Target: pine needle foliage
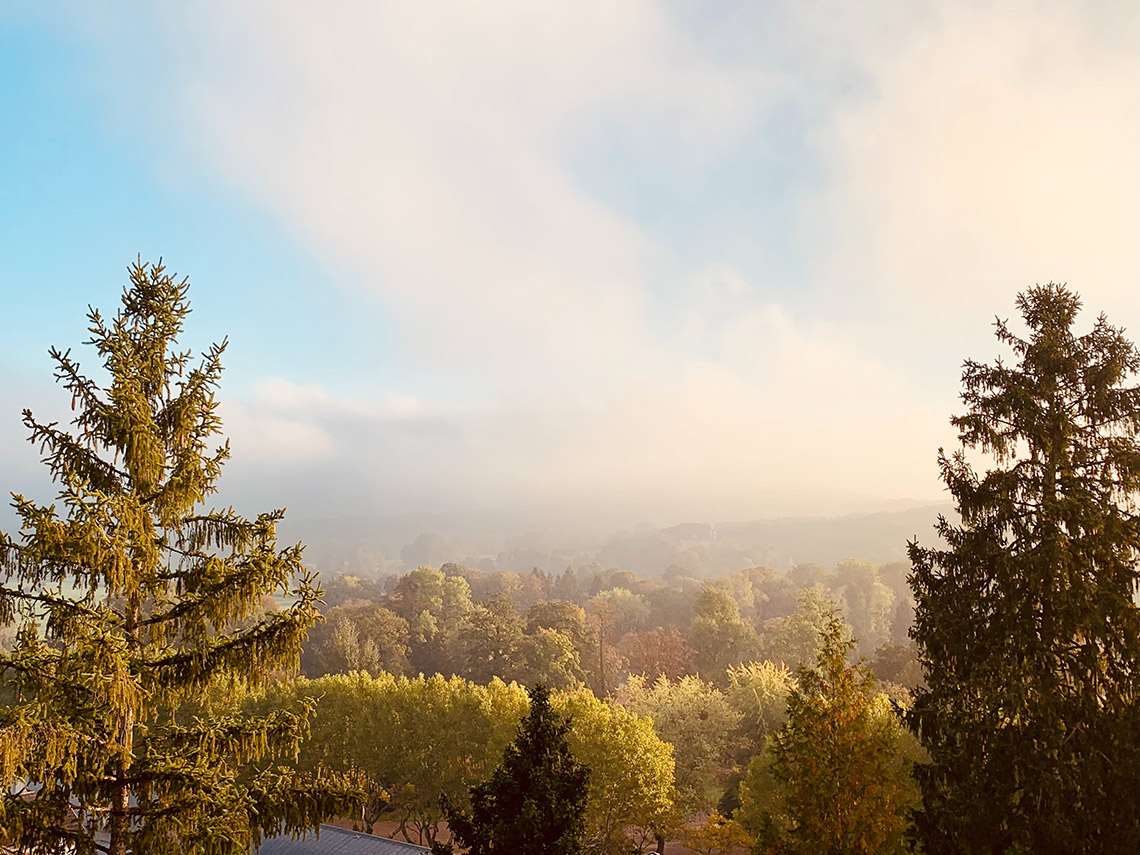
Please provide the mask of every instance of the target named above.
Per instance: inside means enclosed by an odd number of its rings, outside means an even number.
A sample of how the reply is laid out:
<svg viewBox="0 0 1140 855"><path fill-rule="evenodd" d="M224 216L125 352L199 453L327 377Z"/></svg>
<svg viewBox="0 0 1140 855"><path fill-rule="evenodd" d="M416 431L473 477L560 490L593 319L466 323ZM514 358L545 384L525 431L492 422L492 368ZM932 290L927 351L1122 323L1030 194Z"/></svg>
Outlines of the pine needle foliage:
<svg viewBox="0 0 1140 855"><path fill-rule="evenodd" d="M273 765L274 759L294 756L306 728L307 709L282 710L260 719L210 715L200 700L219 685L250 688L264 683L274 669L295 668L305 631L318 617L319 587L301 562L301 545L278 548L274 532L282 510L246 519L232 509L205 509L229 453L228 443L212 446L221 428L216 395L225 343L211 346L198 361L175 345L189 312L188 282L140 260L130 267L121 307L111 320L90 309L90 340L105 370L105 387L86 375L70 352L51 351L57 381L72 395L71 430L24 413L22 419L60 491L57 502L46 507L14 493L12 504L22 524L18 538L0 532L0 625L20 627L13 651L0 656L6 699L0 710L0 833L29 851L243 854L264 835L310 828L346 802L352 791L338 782L304 779ZM264 594L276 592L290 605L282 611L260 613Z"/></svg>
<svg viewBox="0 0 1140 855"><path fill-rule="evenodd" d="M551 706L549 689L539 684L530 693L530 711L519 727L517 738L504 751L502 763L489 780L471 789L471 812L467 814L445 804L445 811L455 841L471 855L578 855L581 849L590 774L589 769L573 758L566 738L571 726ZM432 851L450 852L452 847L436 845Z"/></svg>
<svg viewBox="0 0 1140 855"><path fill-rule="evenodd" d="M909 547L917 614L912 634L919 646L928 688L919 690L908 721L930 753L931 762L915 771L925 798L916 825L926 853L1140 852L1140 670L1140 615L1136 603L1140 550L1137 499L1140 488L1140 388L1132 384L1140 362L1135 346L1102 315L1085 336L1072 332L1081 302L1068 288L1051 284L1030 289L1016 301L1030 335L1020 339L999 319L995 335L1016 355L1016 365L965 363L961 397L967 412L953 419L963 447L951 456L938 453L942 477L958 506L960 526L941 518L936 528L946 548ZM993 467L979 475L967 460L966 452L990 458Z"/></svg>

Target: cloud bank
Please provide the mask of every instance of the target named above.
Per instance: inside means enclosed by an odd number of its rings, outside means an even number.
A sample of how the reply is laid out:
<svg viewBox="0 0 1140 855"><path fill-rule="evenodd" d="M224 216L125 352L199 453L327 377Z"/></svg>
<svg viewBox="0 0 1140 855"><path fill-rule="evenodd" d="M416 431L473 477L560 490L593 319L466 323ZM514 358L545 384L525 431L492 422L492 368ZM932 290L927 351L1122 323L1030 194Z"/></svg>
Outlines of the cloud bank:
<svg viewBox="0 0 1140 855"><path fill-rule="evenodd" d="M225 403L237 492L292 504L305 514L539 504L562 508L611 508L616 520L722 518L853 510L890 498L938 499L934 449L954 439L948 428L961 358L995 353L987 324L995 314L1010 315L1015 293L1036 282L1069 281L1095 309L1134 326L1138 304L1138 81L1135 8L1126 4L1038 3L725 4L695 13L663 2L590 3L200 3L180 9L111 6L77 25L96 50L112 104L145 103L181 143L155 159L166 168L184 158L271 214L347 285L364 310L394 318L406 335L405 361L433 381L412 399L405 389L349 399L281 377L260 378L257 394ZM738 241L688 243L661 224L705 215L711 221L782 221L794 245L757 227L746 259ZM755 179L752 152L771 151L778 136L787 173L816 178L741 204L731 185ZM702 207L639 211L638 200L717 184L724 194L696 193ZM142 32L152 47L130 51L123 40Z"/></svg>

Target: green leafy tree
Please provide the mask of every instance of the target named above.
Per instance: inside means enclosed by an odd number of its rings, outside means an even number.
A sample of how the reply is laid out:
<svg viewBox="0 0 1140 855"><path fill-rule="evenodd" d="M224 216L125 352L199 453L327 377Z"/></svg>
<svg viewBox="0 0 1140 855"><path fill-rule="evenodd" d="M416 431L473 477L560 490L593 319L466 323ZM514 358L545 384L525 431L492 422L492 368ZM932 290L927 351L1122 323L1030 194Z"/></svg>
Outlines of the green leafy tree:
<svg viewBox="0 0 1140 855"><path fill-rule="evenodd" d="M877 650L870 666L878 679L886 683L891 683L911 691L923 683L922 667L918 660L918 647L911 641L904 645L885 644Z"/></svg>
<svg viewBox="0 0 1140 855"><path fill-rule="evenodd" d="M591 605L596 612L600 603L605 602L610 606L613 618L612 627L608 628L615 639L643 628L650 615L650 608L643 597L625 588L616 587L601 592L592 599Z"/></svg>
<svg viewBox="0 0 1140 855"><path fill-rule="evenodd" d="M299 679L274 685L265 694L252 696L245 701L246 710L254 715L264 715L273 710L293 708L301 700L314 706L308 737L302 744L294 766L300 770L324 767L355 776L363 791L362 802L351 814L355 824L371 833L374 823L394 812L387 786L391 786L391 778L384 775L389 757L371 726L378 699L390 693L395 681L391 675L383 674L375 680L362 671L326 676L316 680Z"/></svg>
<svg viewBox="0 0 1140 855"><path fill-rule="evenodd" d="M454 839L472 855L578 855L585 828L584 818L590 773L571 753L567 738L570 725L551 707L549 690L540 685L530 691L530 711L520 726L517 737L504 751L502 763L488 781L472 788L470 813L448 809L447 816Z"/></svg>
<svg viewBox="0 0 1140 855"><path fill-rule="evenodd" d="M799 592L797 609L792 614L769 619L764 622L760 636L760 648L763 659L773 661L792 668L811 664L816 660L827 628L837 619L835 612L836 604L825 596L818 588L809 588ZM852 637L850 627L843 623L842 628L846 638Z"/></svg>
<svg viewBox="0 0 1140 855"><path fill-rule="evenodd" d="M641 676L631 676L616 698L634 713L650 718L658 735L673 746L675 755L677 799L679 807L687 816L704 811L715 805L725 789L739 738L738 731L742 716L735 711L719 689L691 674L673 683L663 676L649 686Z"/></svg>
<svg viewBox="0 0 1140 855"><path fill-rule="evenodd" d="M756 566L739 571L718 581L718 586L726 590L738 604L742 619L751 625L755 625L759 617L769 607L770 601L768 590L776 576L774 571L766 567Z"/></svg>
<svg viewBox="0 0 1140 855"><path fill-rule="evenodd" d="M555 707L572 721L568 737L574 756L591 768L585 821L586 827L583 851L600 855L625 855L631 851L641 852L656 839L660 841L677 823L674 801L674 749L656 734L651 720L619 705L601 701L586 688L555 696Z"/></svg>
<svg viewBox="0 0 1140 855"><path fill-rule="evenodd" d="M469 584L462 576L445 576L439 569L420 567L400 578L386 605L407 621L409 628L409 656L413 673L450 675L458 671L458 634L466 619L473 609Z"/></svg>
<svg viewBox="0 0 1140 855"><path fill-rule="evenodd" d="M90 311L90 340L105 368L105 388L85 374L69 352L51 351L57 378L72 396L73 431L38 421L26 410L23 420L60 490L57 504L44 506L13 493L22 533L19 541L0 533L0 623L21 627L14 647L0 662L15 696L0 709L0 826L10 840L35 851L92 850L96 828L108 829L108 853L244 853L265 834L310 828L335 809L347 809L346 791L301 779L274 766L243 775L245 763L294 754L303 731L303 714L284 709L259 719L187 713L188 706L219 681L256 686L276 668L295 668L306 629L316 621L320 591L301 563L301 545L278 549L274 530L283 513L275 510L249 521L231 510L203 510L229 454L228 444L210 448L221 427L215 396L224 344L211 346L197 365L175 346L189 310L187 282L140 261L130 268L121 308L112 320ZM251 622L267 592L275 591L292 605Z"/></svg>
<svg viewBox="0 0 1140 855"><path fill-rule="evenodd" d="M527 634L534 634L536 630L544 628L555 630L569 637L583 656L588 652L595 649L595 640L587 622L586 611L580 606L571 602L556 599L538 602L531 606L527 613Z"/></svg>
<svg viewBox="0 0 1140 855"><path fill-rule="evenodd" d="M753 841L751 837L738 822L721 815L715 808L701 823L683 828L680 836L683 846L699 855L726 855L733 851L749 847Z"/></svg>
<svg viewBox="0 0 1140 855"><path fill-rule="evenodd" d="M473 608L459 631L456 644L461 674L478 683L488 683L494 676L510 681L525 669L524 625L510 597L505 594L497 594Z"/></svg>
<svg viewBox="0 0 1140 855"><path fill-rule="evenodd" d="M326 573L322 575L322 587L324 591L322 598L325 610L355 602L372 602L377 603L384 599L385 595L383 588L375 581L352 574L330 575Z"/></svg>
<svg viewBox="0 0 1140 855"><path fill-rule="evenodd" d="M807 589L826 585L831 575L827 568L815 562L806 562L794 566L787 572L787 577L798 589Z"/></svg>
<svg viewBox="0 0 1140 855"><path fill-rule="evenodd" d="M905 849L906 814L916 803L917 792L909 775L915 751L886 697L873 692L874 679L861 665L848 665L847 654L854 643L848 639L842 622L833 613L823 633L823 643L814 666L797 670L797 684L789 695L786 725L771 736L766 752L754 759L740 790L741 806L735 817L756 839L758 852L816 855L844 855L902 853Z"/></svg>
<svg viewBox="0 0 1140 855"><path fill-rule="evenodd" d="M699 596L694 608L694 617L689 630L688 643L694 654L695 663L701 676L711 681L724 681L727 668L756 658L758 643L755 630L741 619L738 605L731 595L721 589L709 587Z"/></svg>
<svg viewBox="0 0 1140 855"><path fill-rule="evenodd" d="M856 643L856 653L864 655L870 655L889 639L895 603L895 594L884 582L877 566L848 557L837 564L835 574L828 580L839 601L840 609L850 626Z"/></svg>
<svg viewBox="0 0 1140 855"><path fill-rule="evenodd" d="M916 823L927 852L1135 852L1140 850L1140 678L1137 665L1140 616L1136 603L1140 538L1136 506L1140 483L1140 388L1128 384L1140 366L1136 348L1101 315L1088 333L1077 336L1072 328L1081 305L1078 297L1064 287L1052 284L1027 290L1016 302L1030 335L1020 339L1000 320L995 334L1017 357L1014 365L965 362L962 397L967 413L952 419L963 447L952 456L938 453L942 477L956 501L962 524L940 519L936 528L947 548L909 547L917 611L912 635L919 645L928 687L917 691L910 722L931 754L931 763L918 769L925 803ZM965 452L991 456L995 466L979 476Z"/></svg>
<svg viewBox="0 0 1140 855"><path fill-rule="evenodd" d="M343 673L355 670L363 670L375 676L382 672L403 675L409 670L408 653L409 629L406 621L390 610L373 602L358 600L343 603L328 610L325 615L325 622L314 627L302 652L301 663L302 673L315 678L327 673Z"/></svg>
<svg viewBox="0 0 1140 855"><path fill-rule="evenodd" d="M763 750L768 734L782 726L786 720L787 697L795 684L794 678L787 668L772 662L765 661L761 663L751 663L728 669L729 683L724 695L730 707L740 716L739 743L744 762Z"/></svg>
<svg viewBox="0 0 1140 855"><path fill-rule="evenodd" d="M896 645L904 645L910 643L909 632L914 616L914 594L908 582L911 566L910 561L898 561L879 566L879 574L884 584L888 586L895 595L895 604L892 612L889 643Z"/></svg>
<svg viewBox="0 0 1140 855"><path fill-rule="evenodd" d="M388 820L397 823L399 833L408 841L429 846L441 838L441 795L458 808L467 809L468 790L491 774L527 708L527 692L516 684L508 685L497 679L484 686L456 677L396 678L384 673L375 679L359 672L276 685L254 709L291 708L299 698L315 704L310 737L303 745L297 764L301 770L323 766L364 777L369 801L354 816L369 832L377 821Z"/></svg>
<svg viewBox="0 0 1140 855"><path fill-rule="evenodd" d="M559 631L541 627L523 637L521 646L522 662L514 673L520 683L533 685L541 683L557 690L571 689L583 683L585 678L578 653L571 638Z"/></svg>

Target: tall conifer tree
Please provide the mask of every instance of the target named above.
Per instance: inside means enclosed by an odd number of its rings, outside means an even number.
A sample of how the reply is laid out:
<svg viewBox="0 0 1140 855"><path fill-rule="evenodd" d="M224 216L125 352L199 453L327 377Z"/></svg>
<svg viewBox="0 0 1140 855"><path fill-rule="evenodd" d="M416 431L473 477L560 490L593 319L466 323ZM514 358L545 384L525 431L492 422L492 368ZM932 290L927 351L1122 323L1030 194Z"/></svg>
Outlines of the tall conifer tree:
<svg viewBox="0 0 1140 855"><path fill-rule="evenodd" d="M941 475L958 506L960 526L940 518L937 528L946 549L909 545L917 614L912 634L919 646L929 688L919 690L909 720L930 752L931 762L916 770L925 800L916 825L927 853L1140 852L1140 727L1138 653L1140 614L1137 608L1140 390L1132 384L1140 363L1135 347L1101 315L1089 333L1079 336L1072 331L1081 303L1067 288L1050 284L1028 290L1016 302L1030 333L1023 340L998 320L996 336L1015 353L1017 365L964 363L964 415L953 418L963 448L950 457L939 451ZM965 452L990 456L994 467L979 475Z"/></svg>
<svg viewBox="0 0 1140 855"><path fill-rule="evenodd" d="M504 750L502 763L490 780L471 788L471 813L465 814L445 802L445 811L454 839L472 855L577 855L581 850L590 771L573 757L566 737L571 725L551 707L549 689L538 684L530 693L530 711L519 726L517 738ZM435 845L432 851L450 853L453 848L449 845Z"/></svg>
<svg viewBox="0 0 1140 855"><path fill-rule="evenodd" d="M228 443L211 448L221 427L215 396L225 343L208 348L198 363L175 345L189 311L187 282L141 260L130 268L121 308L111 321L90 310L91 341L105 369L105 386L83 373L69 352L51 351L56 377L72 397L72 430L38 421L25 409L23 420L60 490L57 504L44 506L13 493L22 531L18 539L0 532L0 625L19 625L17 644L0 659L7 695L0 711L0 832L31 851L135 853L244 853L263 835L312 827L333 809L344 808L349 789L297 778L271 764L273 757L294 753L305 726L305 710L249 719L186 712L211 686L263 684L273 669L294 667L306 629L317 619L318 586L301 564L301 545L278 549L274 532L281 510L246 519L231 509L204 509L229 453ZM279 592L289 607L257 617L265 593Z"/></svg>

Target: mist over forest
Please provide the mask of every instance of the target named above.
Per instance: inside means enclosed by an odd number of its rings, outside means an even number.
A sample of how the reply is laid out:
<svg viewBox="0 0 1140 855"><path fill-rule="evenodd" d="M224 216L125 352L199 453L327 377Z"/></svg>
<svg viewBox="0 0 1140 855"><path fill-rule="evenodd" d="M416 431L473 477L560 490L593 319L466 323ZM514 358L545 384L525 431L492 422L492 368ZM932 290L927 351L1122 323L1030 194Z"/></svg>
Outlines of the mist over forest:
<svg viewBox="0 0 1140 855"><path fill-rule="evenodd" d="M528 572L534 568L550 572L588 565L625 569L644 577L657 577L670 570L703 580L760 565L784 572L797 564L812 563L829 566L850 557L879 564L905 560L908 540L927 537L939 515L954 516L953 505L917 505L899 510L831 516L799 516L736 522L680 522L662 527L646 523L604 532L587 523L575 531L565 518L539 528L532 519L501 515L494 519L442 514L400 518L346 517L330 519L286 519L280 527L282 539L305 542L307 563L327 573L345 572L371 577L407 572L421 565L464 564L486 571Z"/></svg>

